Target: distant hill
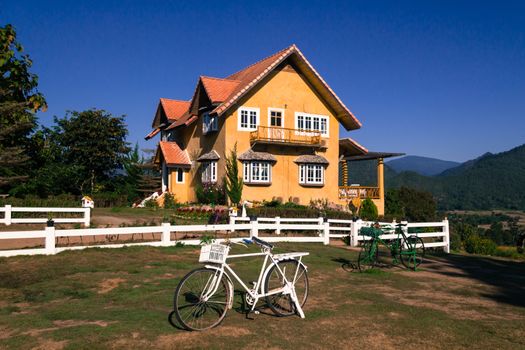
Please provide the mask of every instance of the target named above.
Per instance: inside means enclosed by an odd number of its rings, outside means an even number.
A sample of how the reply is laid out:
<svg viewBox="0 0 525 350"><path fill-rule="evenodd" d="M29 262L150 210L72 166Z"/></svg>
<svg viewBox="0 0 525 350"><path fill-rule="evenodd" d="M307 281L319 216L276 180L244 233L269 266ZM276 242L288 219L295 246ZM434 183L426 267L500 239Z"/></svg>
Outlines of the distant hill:
<svg viewBox="0 0 525 350"><path fill-rule="evenodd" d="M413 172L402 172L386 178L386 188L396 188L404 186L432 192L437 199L439 207L443 209L512 209L525 210L525 144L508 151L496 154L489 153L443 172L437 176L426 176Z"/></svg>
<svg viewBox="0 0 525 350"><path fill-rule="evenodd" d="M405 171L412 171L417 173L421 175L432 176L437 175L451 168L457 167L461 165L459 162L447 161L439 159L426 157L416 156L406 156L404 157L389 161L386 163L390 168L399 173Z"/></svg>
<svg viewBox="0 0 525 350"><path fill-rule="evenodd" d="M492 156L493 154L489 152L487 152L481 156L476 158L457 165L457 166L451 168L443 171L443 172L437 175L441 176L444 176L457 175L461 173L470 168L480 160L486 157Z"/></svg>

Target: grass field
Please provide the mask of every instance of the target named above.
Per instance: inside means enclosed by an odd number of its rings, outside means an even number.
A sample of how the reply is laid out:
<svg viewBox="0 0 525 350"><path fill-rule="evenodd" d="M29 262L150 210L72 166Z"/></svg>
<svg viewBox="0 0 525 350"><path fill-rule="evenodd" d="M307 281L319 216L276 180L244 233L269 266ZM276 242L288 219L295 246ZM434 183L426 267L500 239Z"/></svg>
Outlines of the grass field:
<svg viewBox="0 0 525 350"><path fill-rule="evenodd" d="M392 267L361 274L344 270L341 265L356 260L357 252L340 247L311 244L279 244L277 251L308 251L312 254L304 259L309 268L310 296L305 306L306 320L297 317L277 318L264 310L252 320L246 319L240 308L241 294L237 295L234 307L219 327L203 333L187 332L174 327L167 320L172 307L172 294L180 278L191 269L198 266L198 247L163 248L139 247L119 249L94 249L64 253L54 256L16 257L0 260L0 349L39 348L43 349L152 348L184 349L189 348L269 348L274 349L319 348L344 349L354 348L383 349L400 348L417 349L483 348L514 349L525 348L525 263L472 256L453 255L430 257L421 270L414 272ZM257 260L236 261L234 266L246 280L256 280ZM252 251L257 248L234 247L234 252Z"/></svg>

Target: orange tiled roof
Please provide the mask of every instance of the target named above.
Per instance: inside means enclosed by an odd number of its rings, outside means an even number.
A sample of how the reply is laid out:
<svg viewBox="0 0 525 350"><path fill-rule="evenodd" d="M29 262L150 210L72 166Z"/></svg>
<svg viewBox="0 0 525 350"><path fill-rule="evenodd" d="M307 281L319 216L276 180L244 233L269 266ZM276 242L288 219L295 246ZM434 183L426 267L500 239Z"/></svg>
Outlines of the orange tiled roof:
<svg viewBox="0 0 525 350"><path fill-rule="evenodd" d="M160 103L169 121L174 121L180 118L188 109L190 105L190 101L175 100L171 99L164 98L160 98Z"/></svg>
<svg viewBox="0 0 525 350"><path fill-rule="evenodd" d="M345 156L362 155L366 154L370 151L369 150L350 137L346 137L348 138L341 139L339 140L340 152L342 154Z"/></svg>
<svg viewBox="0 0 525 350"><path fill-rule="evenodd" d="M238 86L240 83L240 81L236 80L216 78L212 77L201 76L200 78L207 93L212 103L219 103L225 101Z"/></svg>
<svg viewBox="0 0 525 350"><path fill-rule="evenodd" d="M161 141L159 144L159 149L163 156L167 165L178 165L191 166L191 162L186 150L181 150L179 146L176 142L171 142Z"/></svg>
<svg viewBox="0 0 525 350"><path fill-rule="evenodd" d="M208 96L213 104L219 103L211 113L215 113L221 115L231 107L252 88L288 57L294 54L293 58L309 78L314 80L319 88L323 91L324 97L336 110L337 117L347 129L356 129L361 127L361 124L306 59L302 53L294 44L249 66L223 79L210 77L201 76L200 79ZM188 112L192 101L178 101L165 99L161 99L161 104L164 100L171 104L172 113L173 117L168 116L172 124L167 128L170 129L183 125L189 125L196 118ZM167 115L168 115L167 107L163 107Z"/></svg>

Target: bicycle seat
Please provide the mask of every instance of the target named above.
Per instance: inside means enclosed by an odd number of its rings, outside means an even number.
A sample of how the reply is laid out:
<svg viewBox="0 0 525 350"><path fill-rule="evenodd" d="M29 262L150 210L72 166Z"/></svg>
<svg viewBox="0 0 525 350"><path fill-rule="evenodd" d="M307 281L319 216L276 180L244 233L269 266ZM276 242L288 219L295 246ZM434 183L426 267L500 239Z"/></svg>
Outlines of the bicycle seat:
<svg viewBox="0 0 525 350"><path fill-rule="evenodd" d="M260 246L265 247L269 249L273 249L274 247L273 245L261 239L256 237L251 237L252 241Z"/></svg>

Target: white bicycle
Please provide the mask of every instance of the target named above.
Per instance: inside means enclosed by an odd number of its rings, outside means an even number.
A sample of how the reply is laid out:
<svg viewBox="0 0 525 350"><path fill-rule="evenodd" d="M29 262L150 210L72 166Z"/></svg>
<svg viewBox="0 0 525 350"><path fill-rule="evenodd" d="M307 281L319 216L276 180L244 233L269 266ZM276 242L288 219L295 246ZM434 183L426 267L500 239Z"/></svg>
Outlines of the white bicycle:
<svg viewBox="0 0 525 350"><path fill-rule="evenodd" d="M245 240L246 243L254 243L260 246L262 252L245 254L229 255L231 243L206 245L201 248L199 262L206 263L204 267L195 269L187 274L180 282L176 289L174 299L174 313L180 325L189 330L200 331L212 328L220 324L229 309L233 308L234 286L231 277L234 277L245 290L246 303L251 307L246 315L255 310L256 305L260 299L264 298L270 309L278 316L288 316L297 314L302 318L306 317L302 309L308 297L308 285L307 268L302 262L302 257L310 254L306 252L301 252L278 254L272 254L273 245L258 238L254 237L250 240ZM249 288L232 269L225 260L254 256L265 256L257 282L252 282L253 287Z"/></svg>

